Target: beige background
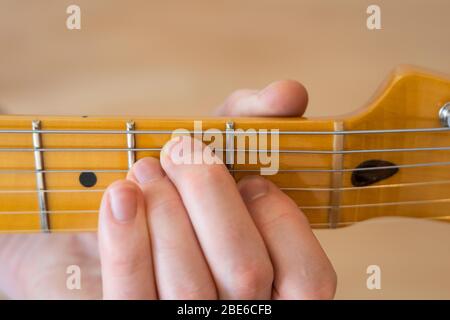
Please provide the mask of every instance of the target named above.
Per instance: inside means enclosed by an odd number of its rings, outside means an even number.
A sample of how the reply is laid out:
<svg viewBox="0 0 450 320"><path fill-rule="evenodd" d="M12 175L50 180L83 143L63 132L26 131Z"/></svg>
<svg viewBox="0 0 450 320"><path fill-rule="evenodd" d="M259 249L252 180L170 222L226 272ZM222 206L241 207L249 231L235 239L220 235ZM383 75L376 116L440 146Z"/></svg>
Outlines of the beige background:
<svg viewBox="0 0 450 320"><path fill-rule="evenodd" d="M450 26L449 22L450 0L416 0L376 1L382 8L382 31L369 31L366 27L366 8L373 1L358 0L326 1L275 0L179 1L110 1L103 0L49 1L0 0L0 108L3 113L64 114L133 114L156 116L206 115L232 91L238 88L259 88L276 79L291 78L303 82L310 91L310 104L307 115L333 115L351 111L364 104L381 81L398 64L411 63L450 74ZM433 222L391 219L381 219L338 230L316 232L335 266L339 277L337 298L450 298L450 225ZM82 8L82 31L70 31L65 28L66 7L74 2ZM366 267L375 263L382 268L382 289L370 291L366 287Z"/></svg>

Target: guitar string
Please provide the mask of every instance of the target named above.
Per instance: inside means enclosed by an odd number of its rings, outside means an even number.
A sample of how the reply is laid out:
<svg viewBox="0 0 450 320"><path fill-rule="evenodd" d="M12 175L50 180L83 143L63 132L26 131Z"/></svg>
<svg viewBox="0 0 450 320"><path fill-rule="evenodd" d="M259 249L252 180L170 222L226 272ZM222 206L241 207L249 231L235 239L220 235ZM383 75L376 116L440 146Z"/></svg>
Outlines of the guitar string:
<svg viewBox="0 0 450 320"><path fill-rule="evenodd" d="M284 153L337 154L368 153L391 152L406 152L429 151L437 151L450 150L450 146L442 147L404 148L344 150L340 151L328 150L263 150L221 149L216 149L216 151L227 152L275 152ZM87 152L136 151L161 151L162 148L1 148L0 152ZM450 128L421 128L417 129L400 129L378 130L337 131L278 131L279 134L356 134L381 133L414 132L434 132L449 131ZM151 130L146 131L142 130L127 131L121 130L99 130L95 131L81 130L0 130L0 133L69 133L73 134L80 133L86 134L99 133L105 134L110 133L124 134L137 133L159 134L162 132L170 133L173 131ZM283 169L275 171L286 172L334 172L366 170L379 170L405 167L412 167L434 165L447 165L447 162L439 162L437 163L411 164L379 167L332 170L334 169L292 169L288 171ZM235 169L236 172L253 172L258 170ZM203 133L207 131L189 131L192 133ZM13 170L2 170L2 173L12 172ZM14 170L17 173L22 170ZM218 132L224 133L224 131L219 130ZM240 132L233 132L233 134L238 133Z"/></svg>
<svg viewBox="0 0 450 320"><path fill-rule="evenodd" d="M261 149L228 149L214 148L214 152L224 152L273 153L302 154L344 154L367 153L399 152L408 152L431 151L450 151L450 146L441 146L439 147L427 147L405 148L368 149L343 150L339 151L329 150L297 150L281 149L277 150ZM9 153L14 152L126 152L130 151L139 152L158 152L162 151L163 147L159 147L155 148L0 148L0 152L5 152Z"/></svg>
<svg viewBox="0 0 450 320"><path fill-rule="evenodd" d="M439 180L435 181L414 182L408 183L384 184L366 186L356 187L343 187L339 188L317 187L281 187L280 190L287 191L316 192L344 191L349 191L360 190L360 191L376 189L393 188L405 187L426 186L444 184L450 184L450 180ZM50 193L100 193L105 191L107 189L62 189L24 190L17 189L17 190L4 189L0 189L0 194L8 194L35 193L41 192Z"/></svg>
<svg viewBox="0 0 450 320"><path fill-rule="evenodd" d="M437 132L445 132L450 131L450 128L446 127L435 127L433 128L416 128L394 129L361 130L324 131L269 131L270 134L283 135L336 135L369 134L404 133L414 133ZM152 134L173 134L175 130L68 130L60 130L42 129L38 130L26 129L1 129L0 134L30 134L34 133L45 134ZM227 134L238 135L261 134L257 131L239 131L239 128L235 128L233 131L229 132L213 129L196 131L194 130L183 130L182 133L197 134L212 134L217 133L226 135ZM264 129L263 132L274 129Z"/></svg>
<svg viewBox="0 0 450 320"><path fill-rule="evenodd" d="M385 221L379 220L359 220L357 221L338 222L336 223L339 227L339 225L345 226L354 224L365 223L372 223L370 224L377 223L381 223ZM414 219L427 220L445 220L449 219L450 221L450 215L445 215L447 216L440 216L420 217L414 217ZM312 227L325 227L329 228L330 224L328 222L324 223L310 223L311 228ZM404 218L406 217L398 216L391 216L389 217L396 218Z"/></svg>
<svg viewBox="0 0 450 320"><path fill-rule="evenodd" d="M52 229L52 232L96 232L98 228L69 228L65 229L61 228L59 229ZM361 220L360 221L356 221L340 222L335 224L338 226L346 226L363 223L368 223L372 224L385 222L381 220ZM42 229L17 229L15 230L0 230L0 233L4 234L21 232L24 233L33 233L40 232ZM417 217L414 219L427 220L445 220L450 219L450 215L446 216L439 216L421 217ZM329 223L311 223L309 224L312 228L316 227L320 228L321 227L325 227L327 229L331 228ZM394 217L397 218L405 218L403 217Z"/></svg>
<svg viewBox="0 0 450 320"><path fill-rule="evenodd" d="M53 232L96 232L98 228L69 228L65 229L61 228L62 229L52 229ZM339 226L346 226L355 224L366 223L374 224L377 223L382 223L385 221L379 220L362 220L358 221L352 221L335 223ZM21 229L17 230L0 230L0 233L5 233L3 234L20 232L27 233L33 233L40 232L40 229ZM450 219L450 215L446 216L439 216L421 217L417 217L414 219L427 220L445 220ZM311 223L309 224L312 228L317 227L321 227L330 228L329 223ZM397 218L405 218L403 217L394 217Z"/></svg>
<svg viewBox="0 0 450 320"><path fill-rule="evenodd" d="M443 203L450 202L450 198L446 198L442 199L421 200L405 201L386 202L374 203L353 204L345 205L339 205L339 208L345 209L346 208L359 208L376 207L383 206L412 205L416 205L434 203ZM300 209L305 210L314 210L331 209L333 206L301 206Z"/></svg>
<svg viewBox="0 0 450 320"><path fill-rule="evenodd" d="M261 172L261 169L266 172L284 173L313 172L329 173L336 172L348 172L369 171L402 168L433 167L431 166L446 166L450 165L450 161L448 162L431 162L421 163L405 164L385 166L352 168L336 169L317 169L313 168L305 169L271 169L262 167L258 169L229 169L230 172ZM0 174L30 174L39 172L46 173L79 173L86 172L109 173L124 173L128 172L128 169L46 169L42 170L30 169L0 169Z"/></svg>
<svg viewBox="0 0 450 320"><path fill-rule="evenodd" d="M54 173L58 173L65 172L63 173L72 172L109 172L107 173L116 172L122 172L124 173L129 171L127 170L41 170L40 172ZM392 166L378 167L374 169L382 169L406 167L413 167L429 165L433 164L434 165L450 165L450 162L443 163L436 163L420 164L402 165ZM7 173L25 173L23 172L31 173L35 173L39 171L35 170L11 170ZM342 169L337 171L360 171L374 168L356 168L354 169ZM252 170L245 170L234 169L229 171L242 172L248 172ZM285 173L286 171L293 172L298 172L306 170L299 170L295 169L293 170L283 170ZM284 190L294 190L298 188L287 188ZM422 185L428 182L419 182L417 183ZM330 188L328 189L321 189L324 190L331 191L334 189ZM428 184L435 184L440 182L431 182ZM352 190L350 189L342 189L342 188L338 191L347 190ZM5 173L4 169L0 174L1 173ZM326 170L318 170L322 172ZM380 186L379 187L385 187L385 185ZM260 171L258 170L253 170L254 171ZM375 187L374 185L370 187ZM329 170L326 171L329 172Z"/></svg>
<svg viewBox="0 0 450 320"><path fill-rule="evenodd" d="M449 128L424 128L420 129L401 129L379 130L333 131L278 131L277 134L296 135L319 135L362 134L398 133L415 132L440 132L450 130ZM127 131L119 130L113 131L109 130L101 131L73 130L0 130L0 133L39 133L48 134L50 133L57 134L158 134L165 133L170 134L174 131L149 130L145 131L141 130ZM340 153L344 154L348 153L379 152L402 152L425 151L450 150L450 147L429 147L424 148L381 149L353 150L338 151L324 150L277 150L269 152L303 153L327 153L331 154ZM288 170L284 169L276 171L289 172L334 172L357 171L359 169L363 171L388 169L392 168L425 166L436 165L448 165L450 162L438 162L434 163L411 164L379 167L334 170L324 169L292 169ZM450 199L439 199L437 200L430 200L407 202L397 202L368 204L346 205L346 207L359 207L391 205L418 204L424 203L449 201ZM100 149L94 150L99 152L110 151L160 151L162 148L109 148L108 150L104 149ZM32 152L39 151L64 151L68 152L75 151L95 151L87 148L81 149L48 149L22 149L22 151L28 151ZM235 152L268 152L267 150L255 150L223 149L216 151ZM311 206L301 208L305 209L327 209L331 206ZM253 172L257 170L234 169L235 172ZM188 133L212 133L212 130L207 131L191 131ZM60 170L40 170L40 172L63 172ZM233 132L233 135L244 134L248 135L250 132ZM88 170L99 172L112 172L112 170ZM21 170L23 172L37 172L37 170ZM14 152L21 151L18 149L8 149ZM217 131L215 132L227 133L223 131ZM120 170L120 172L125 172L128 170ZM17 173L19 170L12 170Z"/></svg>
<svg viewBox="0 0 450 320"><path fill-rule="evenodd" d="M357 220L341 222L337 222L336 225L338 227L342 227L364 223L370 223L372 224L385 222L381 220L370 220L366 219L364 220ZM65 229L61 228L62 229L52 229L52 232L96 232L98 228L69 228ZM14 230L0 230L0 233L4 234L21 232L26 233L33 233L40 232L40 229L16 229ZM450 220L450 215L445 216L440 216L418 217L414 217L415 219L432 221L435 220ZM330 229L330 225L328 222L320 223L314 222L309 224L311 228L315 228ZM406 218L399 216L399 217L391 216L397 218Z"/></svg>
<svg viewBox="0 0 450 320"><path fill-rule="evenodd" d="M376 207L393 206L416 205L427 204L432 203L437 204L450 202L450 198L444 198L442 199L421 200L407 201L388 202L378 203L356 204L348 205L339 205L340 209L351 208L361 208ZM81 209L79 210L57 210L35 211L0 211L0 215L33 214L39 214L43 213L52 214L87 214L98 213L98 210L93 210ZM332 206L298 206L299 209L304 210L317 210L330 209Z"/></svg>

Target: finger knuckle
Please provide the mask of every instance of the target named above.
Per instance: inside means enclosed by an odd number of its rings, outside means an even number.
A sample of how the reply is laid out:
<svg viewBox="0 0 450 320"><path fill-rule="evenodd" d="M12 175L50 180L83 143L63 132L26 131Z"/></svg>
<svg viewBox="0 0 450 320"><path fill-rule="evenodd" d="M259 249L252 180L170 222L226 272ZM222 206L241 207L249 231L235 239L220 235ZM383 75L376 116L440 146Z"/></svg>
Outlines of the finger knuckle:
<svg viewBox="0 0 450 320"><path fill-rule="evenodd" d="M336 292L337 282L337 277L336 273L330 265L330 268L321 272L321 276L317 279L309 286L307 291L302 293L299 295L294 293L293 297L296 299L317 300L329 300L334 298Z"/></svg>
<svg viewBox="0 0 450 320"><path fill-rule="evenodd" d="M179 213L182 209L182 205L181 200L177 194L176 194L171 195L167 194L162 196L157 199L152 199L155 201L150 202L147 204L148 208L147 209L150 214L154 213L158 211L163 211L164 213L171 214L175 214Z"/></svg>
<svg viewBox="0 0 450 320"><path fill-rule="evenodd" d="M181 286L176 286L174 290L171 294L168 294L168 298L178 300L178 299L189 300L207 300L216 299L217 295L215 289L213 285L197 284L188 284Z"/></svg>
<svg viewBox="0 0 450 320"><path fill-rule="evenodd" d="M232 92L229 96L227 100L231 103L234 103L242 97L248 94L248 90L244 89L240 89Z"/></svg>
<svg viewBox="0 0 450 320"><path fill-rule="evenodd" d="M328 279L327 281L316 285L311 291L304 296L303 295L303 299L316 300L330 300L334 298L336 289L336 280Z"/></svg>
<svg viewBox="0 0 450 320"><path fill-rule="evenodd" d="M239 299L251 299L260 295L261 292L270 291L273 283L273 267L269 261L262 261L259 263L252 262L243 264L234 270L233 274L231 277L231 286Z"/></svg>
<svg viewBox="0 0 450 320"><path fill-rule="evenodd" d="M272 229L279 225L289 221L291 217L291 212L286 210L282 210L284 211L275 212L271 215L264 215L262 214L257 217L259 220L259 224L258 222L259 228L263 231Z"/></svg>

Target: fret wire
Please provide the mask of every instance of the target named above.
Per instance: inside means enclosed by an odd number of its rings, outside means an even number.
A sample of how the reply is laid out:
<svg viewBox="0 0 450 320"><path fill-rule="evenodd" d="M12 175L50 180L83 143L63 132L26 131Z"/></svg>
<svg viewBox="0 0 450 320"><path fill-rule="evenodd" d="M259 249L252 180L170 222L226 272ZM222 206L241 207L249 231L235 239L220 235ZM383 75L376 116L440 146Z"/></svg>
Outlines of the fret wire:
<svg viewBox="0 0 450 320"><path fill-rule="evenodd" d="M369 134L401 133L412 133L435 132L445 132L450 131L450 128L444 127L437 127L433 128L416 128L394 129L357 130L329 131L285 131L271 132L271 134L284 135L336 135ZM16 129L1 129L0 134L18 134L27 133L56 134L137 134L172 134L175 130L129 130L131 131L123 130L58 130L44 129L38 130ZM226 134L226 131L210 129L208 130L202 130L198 131L192 130L186 130L185 132L190 134L217 133ZM236 131L234 135L244 135L259 134L259 132L254 132Z"/></svg>
<svg viewBox="0 0 450 320"><path fill-rule="evenodd" d="M331 169L317 169L313 168L307 169L275 169L271 170L265 167L265 172L288 173L311 172L323 173L338 172L372 171L399 168L412 168L421 167L442 166L446 166L450 165L450 162L431 162L427 163L419 163L387 166L360 168ZM38 172L49 173L75 173L88 172L109 173L124 173L128 172L128 169L53 169L38 170L26 169L7 169L5 170L0 170L0 174L29 174ZM230 169L229 172L260 172L260 169Z"/></svg>
<svg viewBox="0 0 450 320"><path fill-rule="evenodd" d="M47 207L47 203L46 194L40 190L45 190L45 177L42 171L44 168L44 162L43 153L38 149L42 148L41 136L39 133L33 132L32 135L32 139L34 151L35 164L36 178L36 185L38 193L38 204L40 212L40 221L41 231L46 233L50 232L49 224L49 220L46 213ZM32 123L32 131L41 130L41 122L38 120L34 120Z"/></svg>
<svg viewBox="0 0 450 320"><path fill-rule="evenodd" d="M366 153L400 152L438 151L450 151L450 146L444 146L442 147L428 147L406 148L369 149L341 150L343 151L323 150L292 150L286 149L276 150L258 149L260 150L250 149L213 149L217 152L238 152L261 153L276 153L299 154L343 154ZM157 148L40 148L36 149L28 148L0 148L0 152L32 152L36 151L45 152L133 152L142 151L159 152L163 149L159 147Z"/></svg>
<svg viewBox="0 0 450 320"><path fill-rule="evenodd" d="M135 125L134 121L129 120L126 124L127 136L126 134L127 142L127 146L128 168L131 169L131 168L135 162L136 158L135 150L134 149L136 148L135 143L136 145L135 139L135 135L132 133L128 133L130 132L134 130L135 130Z"/></svg>

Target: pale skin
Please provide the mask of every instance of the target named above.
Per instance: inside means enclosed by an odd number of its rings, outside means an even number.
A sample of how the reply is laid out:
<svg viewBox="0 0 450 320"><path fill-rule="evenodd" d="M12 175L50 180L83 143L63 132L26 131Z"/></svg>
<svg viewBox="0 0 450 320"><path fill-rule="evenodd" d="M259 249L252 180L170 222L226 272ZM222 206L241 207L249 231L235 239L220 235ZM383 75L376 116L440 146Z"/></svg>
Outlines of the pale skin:
<svg viewBox="0 0 450 320"><path fill-rule="evenodd" d="M0 236L0 290L9 298L156 299L330 299L334 297L336 286L336 274L330 262L310 228L306 218L294 202L269 181L259 176L247 177L236 184L223 164L174 164L171 153L180 142L174 139L165 145L160 159L146 158L139 160L129 172L125 180L117 181L107 188L101 203L98 234L4 235ZM217 115L236 116L299 116L306 110L307 94L303 86L294 81L278 81L261 90L239 90L232 94L217 110ZM82 290L68 290L66 286L66 268L70 265L79 265L82 271Z"/></svg>

